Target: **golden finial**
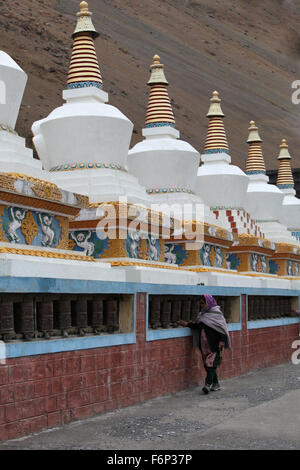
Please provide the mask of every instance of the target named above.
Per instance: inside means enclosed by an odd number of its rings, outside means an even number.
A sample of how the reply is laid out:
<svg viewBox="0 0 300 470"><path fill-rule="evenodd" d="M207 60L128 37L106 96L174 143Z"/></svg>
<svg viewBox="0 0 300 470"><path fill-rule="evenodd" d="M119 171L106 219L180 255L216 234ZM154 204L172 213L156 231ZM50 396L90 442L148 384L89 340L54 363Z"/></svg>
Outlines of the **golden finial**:
<svg viewBox="0 0 300 470"><path fill-rule="evenodd" d="M86 1L82 1L80 4L80 12L77 13L77 16L91 16L92 14L88 9L88 3Z"/></svg>
<svg viewBox="0 0 300 470"><path fill-rule="evenodd" d="M76 28L73 34L72 35L73 38L79 33L87 32L91 33L93 38L99 37L99 33L96 31L91 18L92 14L88 9L88 4L85 0L80 3L80 10L77 14L77 23Z"/></svg>
<svg viewBox="0 0 300 470"><path fill-rule="evenodd" d="M219 116L224 117L224 115L222 111L220 103L221 103L221 99L219 97L219 92L215 90L216 91L213 91L211 99L210 97L210 102L211 102L209 110L206 116L209 117L215 116Z"/></svg>
<svg viewBox="0 0 300 470"><path fill-rule="evenodd" d="M159 84L157 83L168 85L168 82L165 76L164 71L164 65L160 63L160 56L156 54L153 57L153 63L150 67L151 75L149 80L147 84L149 85L154 84Z"/></svg>
<svg viewBox="0 0 300 470"><path fill-rule="evenodd" d="M280 152L278 158L279 159L285 158L287 159L291 159L291 157L288 150L288 147L286 139L282 139L282 141L280 147Z"/></svg>
<svg viewBox="0 0 300 470"><path fill-rule="evenodd" d="M255 124L255 122L256 121L252 120L250 122L250 127L248 128L249 132L248 140L247 141L248 143L253 142L262 142L262 140L258 132L258 128Z"/></svg>
<svg viewBox="0 0 300 470"><path fill-rule="evenodd" d="M160 56L156 54L153 56L153 66L156 65L163 65L161 64L160 63Z"/></svg>

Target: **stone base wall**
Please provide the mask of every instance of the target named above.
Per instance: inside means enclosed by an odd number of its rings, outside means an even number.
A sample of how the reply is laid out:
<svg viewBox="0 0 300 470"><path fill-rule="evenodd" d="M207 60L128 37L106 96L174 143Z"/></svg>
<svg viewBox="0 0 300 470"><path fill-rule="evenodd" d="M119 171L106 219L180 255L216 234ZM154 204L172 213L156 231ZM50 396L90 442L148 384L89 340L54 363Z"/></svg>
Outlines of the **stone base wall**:
<svg viewBox="0 0 300 470"><path fill-rule="evenodd" d="M203 383L204 372L199 352L193 349L191 336L150 341L146 341L146 305L147 297L145 293L138 293L136 303L136 343L123 345L14 358L8 359L0 365L0 439L4 440L20 437L44 429L60 425L145 401L152 398L176 392ZM232 351L225 351L223 361L219 373L220 379L239 375L255 369L289 361L293 351L291 347L292 342L299 337L299 324L247 329L246 312L246 296L242 294L242 307L241 330L231 331Z"/></svg>

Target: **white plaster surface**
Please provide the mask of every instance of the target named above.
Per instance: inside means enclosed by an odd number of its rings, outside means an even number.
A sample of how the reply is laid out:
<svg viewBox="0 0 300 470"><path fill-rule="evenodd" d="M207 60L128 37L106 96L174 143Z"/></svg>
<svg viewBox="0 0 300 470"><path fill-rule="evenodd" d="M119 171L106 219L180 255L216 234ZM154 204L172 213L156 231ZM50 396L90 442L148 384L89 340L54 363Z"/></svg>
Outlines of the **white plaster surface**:
<svg viewBox="0 0 300 470"><path fill-rule="evenodd" d="M128 153L128 165L129 171L137 177L140 183L148 189L160 188L181 187L193 190L195 185L197 169L199 165L200 158L200 154L188 143L178 139L179 133L176 129L166 127L166 128L143 129L143 134L146 138L134 146Z"/></svg>
<svg viewBox="0 0 300 470"><path fill-rule="evenodd" d="M249 180L248 176L238 167L230 164L231 159L229 155L224 153L217 154L201 155L201 159L202 165L198 168L197 179L195 190L196 194L200 196L209 207L244 208L244 203Z"/></svg>
<svg viewBox="0 0 300 470"><path fill-rule="evenodd" d="M102 263L83 261L67 260L51 258L42 258L37 256L13 255L15 254L0 253L0 276L23 277L48 278L70 279L104 281L125 281L125 273L119 269L112 269L108 263Z"/></svg>
<svg viewBox="0 0 300 470"><path fill-rule="evenodd" d="M27 80L27 75L9 55L3 51L0 51L0 79L1 83L0 108L0 124L6 125L12 129L14 129L22 99Z"/></svg>
<svg viewBox="0 0 300 470"><path fill-rule="evenodd" d="M32 129L34 136L33 140L45 168L48 169L64 163L97 162L118 164L125 167L127 160L127 154L130 142L133 125L129 119L115 107L105 103L107 94L94 87L84 88L85 89L66 90L63 95L67 102L50 113L48 117L34 123Z"/></svg>
<svg viewBox="0 0 300 470"><path fill-rule="evenodd" d="M157 284L165 284L188 285L197 285L197 277L196 273L185 271L180 271L169 269L157 268L153 267L131 266L123 267L126 274L126 282L135 282Z"/></svg>

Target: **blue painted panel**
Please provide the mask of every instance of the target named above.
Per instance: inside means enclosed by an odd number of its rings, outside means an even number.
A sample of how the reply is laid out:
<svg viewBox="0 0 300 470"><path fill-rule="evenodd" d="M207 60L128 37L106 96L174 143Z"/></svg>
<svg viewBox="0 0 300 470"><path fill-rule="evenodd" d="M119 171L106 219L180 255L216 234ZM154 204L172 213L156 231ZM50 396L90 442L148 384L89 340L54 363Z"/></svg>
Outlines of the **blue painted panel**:
<svg viewBox="0 0 300 470"><path fill-rule="evenodd" d="M282 318L266 320L262 320L248 321L247 323L247 327L248 329L252 329L263 328L280 326L294 324L299 323L299 319L298 317L296 318Z"/></svg>
<svg viewBox="0 0 300 470"><path fill-rule="evenodd" d="M108 334L96 336L73 338L42 340L27 342L6 343L6 357L9 358L54 353L68 351L82 350L86 349L99 348L119 345L132 344L136 342L136 336L134 332L129 334Z"/></svg>
<svg viewBox="0 0 300 470"><path fill-rule="evenodd" d="M125 293L146 292L149 294L199 295L204 294L238 296L242 294L255 295L261 295L300 296L300 290L275 289L234 287L210 286L200 286L156 284L129 283L123 282L103 281L63 279L24 277L14 277L4 276L0 278L0 292L20 292L37 293L41 292L48 293L67 293L71 292L76 293Z"/></svg>

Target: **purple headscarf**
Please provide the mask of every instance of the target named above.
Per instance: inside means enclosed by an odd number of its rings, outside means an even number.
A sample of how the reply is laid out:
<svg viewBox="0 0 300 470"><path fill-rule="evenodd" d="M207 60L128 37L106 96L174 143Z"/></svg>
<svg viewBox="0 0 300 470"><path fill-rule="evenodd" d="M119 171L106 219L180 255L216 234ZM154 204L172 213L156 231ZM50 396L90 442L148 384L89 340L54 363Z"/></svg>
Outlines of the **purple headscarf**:
<svg viewBox="0 0 300 470"><path fill-rule="evenodd" d="M202 311L201 309L201 313L204 313L210 311L211 309L212 308L217 306L217 303L213 296L208 294L205 294L204 297L206 302L206 306Z"/></svg>

